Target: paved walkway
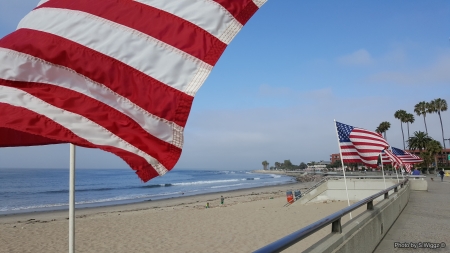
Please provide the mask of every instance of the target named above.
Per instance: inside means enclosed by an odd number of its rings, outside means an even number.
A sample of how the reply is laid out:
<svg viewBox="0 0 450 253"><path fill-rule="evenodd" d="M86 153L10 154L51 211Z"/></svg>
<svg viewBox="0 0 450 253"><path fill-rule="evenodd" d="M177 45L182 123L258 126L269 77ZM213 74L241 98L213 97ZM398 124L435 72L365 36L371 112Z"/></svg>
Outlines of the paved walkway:
<svg viewBox="0 0 450 253"><path fill-rule="evenodd" d="M427 178L428 184L428 191L411 191L409 202L397 220L375 250L374 253L397 252L450 252L450 177L444 177L444 182L440 182L440 178L434 177L434 182ZM419 247L419 243L423 243L427 242L439 244L443 242L446 244L446 248L433 249L425 248L394 248L394 242L409 243L414 243Z"/></svg>

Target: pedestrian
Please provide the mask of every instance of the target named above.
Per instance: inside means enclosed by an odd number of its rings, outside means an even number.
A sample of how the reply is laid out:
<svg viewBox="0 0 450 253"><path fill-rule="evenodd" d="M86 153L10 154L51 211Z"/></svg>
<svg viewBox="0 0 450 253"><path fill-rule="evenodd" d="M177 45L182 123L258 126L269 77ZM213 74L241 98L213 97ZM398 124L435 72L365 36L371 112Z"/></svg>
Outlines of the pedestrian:
<svg viewBox="0 0 450 253"><path fill-rule="evenodd" d="M441 183L443 180L443 179L445 172L444 174L444 169L440 169L442 170L440 171L439 172L441 179Z"/></svg>
<svg viewBox="0 0 450 253"><path fill-rule="evenodd" d="M211 207L209 206L209 202L206 203L206 208L207 208Z"/></svg>
<svg viewBox="0 0 450 253"><path fill-rule="evenodd" d="M223 206L224 202L224 198L225 197L221 196L221 203Z"/></svg>

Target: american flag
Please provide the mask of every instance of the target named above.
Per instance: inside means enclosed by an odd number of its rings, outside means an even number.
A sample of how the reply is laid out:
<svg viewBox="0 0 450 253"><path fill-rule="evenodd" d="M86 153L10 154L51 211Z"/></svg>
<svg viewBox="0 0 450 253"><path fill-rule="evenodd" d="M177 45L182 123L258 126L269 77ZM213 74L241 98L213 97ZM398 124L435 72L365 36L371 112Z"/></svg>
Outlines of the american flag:
<svg viewBox="0 0 450 253"><path fill-rule="evenodd" d="M422 161L424 160L417 156L400 149L393 147L392 148L392 153L396 156L401 160L403 164L412 164L419 163L424 162Z"/></svg>
<svg viewBox="0 0 450 253"><path fill-rule="evenodd" d="M164 174L175 166L181 154L183 143L183 133L195 95L230 42L266 0L146 0L126 1L104 0L42 0L37 7L21 20L16 31L0 40L0 147L43 145L59 143L72 143L79 146L101 149L116 154L129 164L144 182L156 176Z"/></svg>
<svg viewBox="0 0 450 253"><path fill-rule="evenodd" d="M399 168L402 167L403 164L401 160L389 150L387 149L382 152L387 156L388 156L389 162L393 162L392 163L395 168Z"/></svg>
<svg viewBox="0 0 450 253"><path fill-rule="evenodd" d="M386 153L383 152L385 151L381 151L381 157L383 165L386 165L391 164L391 161L389 157Z"/></svg>
<svg viewBox="0 0 450 253"><path fill-rule="evenodd" d="M377 167L378 158L382 150L383 150L389 146L385 139L378 133L336 122L336 125L339 138L339 142L342 153L342 158L345 163L362 163L370 167L375 168Z"/></svg>
<svg viewBox="0 0 450 253"><path fill-rule="evenodd" d="M406 172L410 173L413 165L411 164L404 164L404 165Z"/></svg>

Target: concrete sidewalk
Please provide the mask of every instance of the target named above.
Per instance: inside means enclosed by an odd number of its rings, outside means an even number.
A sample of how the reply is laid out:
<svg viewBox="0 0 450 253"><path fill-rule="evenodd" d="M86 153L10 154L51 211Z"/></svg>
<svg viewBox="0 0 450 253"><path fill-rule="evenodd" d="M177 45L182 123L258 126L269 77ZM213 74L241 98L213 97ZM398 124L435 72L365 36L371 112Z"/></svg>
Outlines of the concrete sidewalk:
<svg viewBox="0 0 450 253"><path fill-rule="evenodd" d="M426 178L428 182L428 191L412 191L407 205L401 214L375 250L374 253L397 252L450 252L450 177L444 177L444 182L441 182L439 178L432 175L426 175L433 177L434 181L430 181L430 177ZM419 243L426 243L424 242L436 243L440 244L445 243L445 248L432 249L428 248L419 248ZM414 243L418 248L394 248L394 242L407 243Z"/></svg>

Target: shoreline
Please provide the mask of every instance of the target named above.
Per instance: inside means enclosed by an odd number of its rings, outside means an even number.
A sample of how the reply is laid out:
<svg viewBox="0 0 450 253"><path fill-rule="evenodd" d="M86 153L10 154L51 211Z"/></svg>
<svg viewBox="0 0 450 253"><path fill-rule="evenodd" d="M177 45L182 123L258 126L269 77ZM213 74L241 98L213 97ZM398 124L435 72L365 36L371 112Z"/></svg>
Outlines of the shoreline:
<svg viewBox="0 0 450 253"><path fill-rule="evenodd" d="M107 212L122 212L143 210L159 208L164 208L201 203L205 206L207 202L218 202L221 196L223 195L227 198L233 198L251 195L259 195L268 192L283 192L294 189L304 190L312 186L310 183L300 182L292 182L290 183L266 186L260 186L251 188L237 189L226 191L211 193L205 193L194 195L181 196L154 200L143 200L138 202L100 206L90 207L75 207L76 217L90 215ZM44 210L25 212L0 214L0 224L5 223L10 223L16 221L22 221L31 219L48 221L50 217L55 217L49 220L56 220L68 217L68 207L64 209L52 210Z"/></svg>
<svg viewBox="0 0 450 253"><path fill-rule="evenodd" d="M75 216L76 243L77 251L86 253L109 252L229 252L251 252L292 233L347 206L345 201L305 204L294 204L287 207L286 190L304 190L317 182L295 183L234 190L225 192L209 193L198 195L112 206L76 209ZM0 216L0 253L42 252L55 253L67 251L69 223L67 210L13 214ZM286 250L286 252L301 252L331 232L328 226L319 231ZM365 210L364 206L353 213L356 215ZM342 224L348 221L348 215L342 218ZM220 203L221 195L225 197L224 205ZM209 201L209 209L205 206Z"/></svg>
<svg viewBox="0 0 450 253"><path fill-rule="evenodd" d="M263 187L267 187L283 185L295 184L296 181L289 182L259 186L249 188L233 189L221 191L213 192L208 192L193 194L181 194L166 198L159 198L153 199L150 197L138 199L120 200L114 201L93 203L83 204L76 204L76 210L94 209L110 208L123 206L138 205L145 203L151 202L155 202L168 201L174 199L186 198L190 197L206 195L211 194L209 195L225 194L236 191L245 190L257 189ZM0 219L5 216L15 216L33 214L66 212L70 209L68 205L63 205L65 206L47 207L28 209L16 210L0 212ZM260 171L251 171L251 173L260 174L279 174L277 173L260 173ZM288 176L284 174L280 175Z"/></svg>

